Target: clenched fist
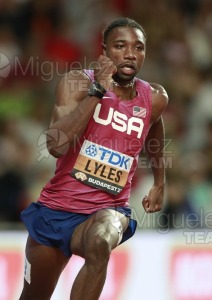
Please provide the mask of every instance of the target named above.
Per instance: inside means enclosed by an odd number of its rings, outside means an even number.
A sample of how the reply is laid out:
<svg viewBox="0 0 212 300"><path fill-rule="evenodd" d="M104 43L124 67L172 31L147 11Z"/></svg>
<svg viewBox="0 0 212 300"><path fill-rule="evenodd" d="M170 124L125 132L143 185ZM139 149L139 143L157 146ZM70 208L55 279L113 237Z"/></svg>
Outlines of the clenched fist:
<svg viewBox="0 0 212 300"><path fill-rule="evenodd" d="M114 74L117 72L117 69L113 62L107 56L101 55L100 55L98 59L98 66L94 71L94 79L99 83L107 90L108 90L111 84L112 76Z"/></svg>

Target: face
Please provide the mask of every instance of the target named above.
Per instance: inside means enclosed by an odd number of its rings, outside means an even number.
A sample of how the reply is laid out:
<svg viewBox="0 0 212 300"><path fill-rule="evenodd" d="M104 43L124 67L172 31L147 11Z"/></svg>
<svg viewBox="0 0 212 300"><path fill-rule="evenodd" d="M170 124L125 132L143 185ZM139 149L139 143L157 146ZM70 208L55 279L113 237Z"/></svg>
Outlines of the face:
<svg viewBox="0 0 212 300"><path fill-rule="evenodd" d="M107 39L106 44L106 48L105 53L113 62L117 68L117 73L113 75L113 79L120 81L131 81L141 68L145 58L145 48L146 40L141 30L136 28L128 27L115 27L110 33Z"/></svg>

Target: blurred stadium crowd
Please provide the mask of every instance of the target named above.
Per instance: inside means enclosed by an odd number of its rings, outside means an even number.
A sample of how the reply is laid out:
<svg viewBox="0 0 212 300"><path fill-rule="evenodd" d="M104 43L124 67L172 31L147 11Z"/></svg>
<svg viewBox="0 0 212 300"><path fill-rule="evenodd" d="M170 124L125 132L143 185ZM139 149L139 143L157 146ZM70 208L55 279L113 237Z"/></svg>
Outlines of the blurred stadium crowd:
<svg viewBox="0 0 212 300"><path fill-rule="evenodd" d="M162 212L154 217L155 223L146 219L141 206L142 199L149 187L151 180L151 172L149 166L141 161L134 181L131 202L134 213L139 220L140 227L175 228L212 226L212 183L212 107L211 103L212 93L212 0L92 0L9 0L0 2L0 228L7 226L18 226L20 211L29 203L36 200L42 187L54 173L55 159L49 156L45 148L45 130L47 129L51 111L55 98L55 88L60 77L71 68L87 68L94 62L101 51L101 32L105 25L116 17L127 16L134 19L143 25L147 33L147 51L145 63L138 77L151 82L158 82L166 88L170 99L169 106L164 115L166 134L165 146L167 173L166 201Z"/></svg>

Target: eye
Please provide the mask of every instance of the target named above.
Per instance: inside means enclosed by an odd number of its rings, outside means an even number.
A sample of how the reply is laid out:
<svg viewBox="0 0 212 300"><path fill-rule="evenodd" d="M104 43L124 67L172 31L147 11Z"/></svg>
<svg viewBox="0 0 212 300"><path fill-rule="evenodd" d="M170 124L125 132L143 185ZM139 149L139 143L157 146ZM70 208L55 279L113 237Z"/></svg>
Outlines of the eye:
<svg viewBox="0 0 212 300"><path fill-rule="evenodd" d="M137 51L144 51L144 47L145 46L139 45L135 47Z"/></svg>
<svg viewBox="0 0 212 300"><path fill-rule="evenodd" d="M126 46L123 44L117 44L116 43L115 48L120 49L122 49Z"/></svg>

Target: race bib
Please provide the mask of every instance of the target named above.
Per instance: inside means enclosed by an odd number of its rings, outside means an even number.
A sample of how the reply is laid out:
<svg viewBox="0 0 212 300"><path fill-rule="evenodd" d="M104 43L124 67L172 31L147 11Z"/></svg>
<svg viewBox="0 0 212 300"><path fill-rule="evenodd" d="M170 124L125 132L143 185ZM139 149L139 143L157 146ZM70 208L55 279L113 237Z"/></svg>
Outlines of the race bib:
<svg viewBox="0 0 212 300"><path fill-rule="evenodd" d="M115 195L119 194L123 189L126 184L127 180L133 161L133 157L126 155L108 148L89 141L85 140L80 151L73 169L71 172L71 176L72 176L83 183L98 189L100 189Z"/></svg>

